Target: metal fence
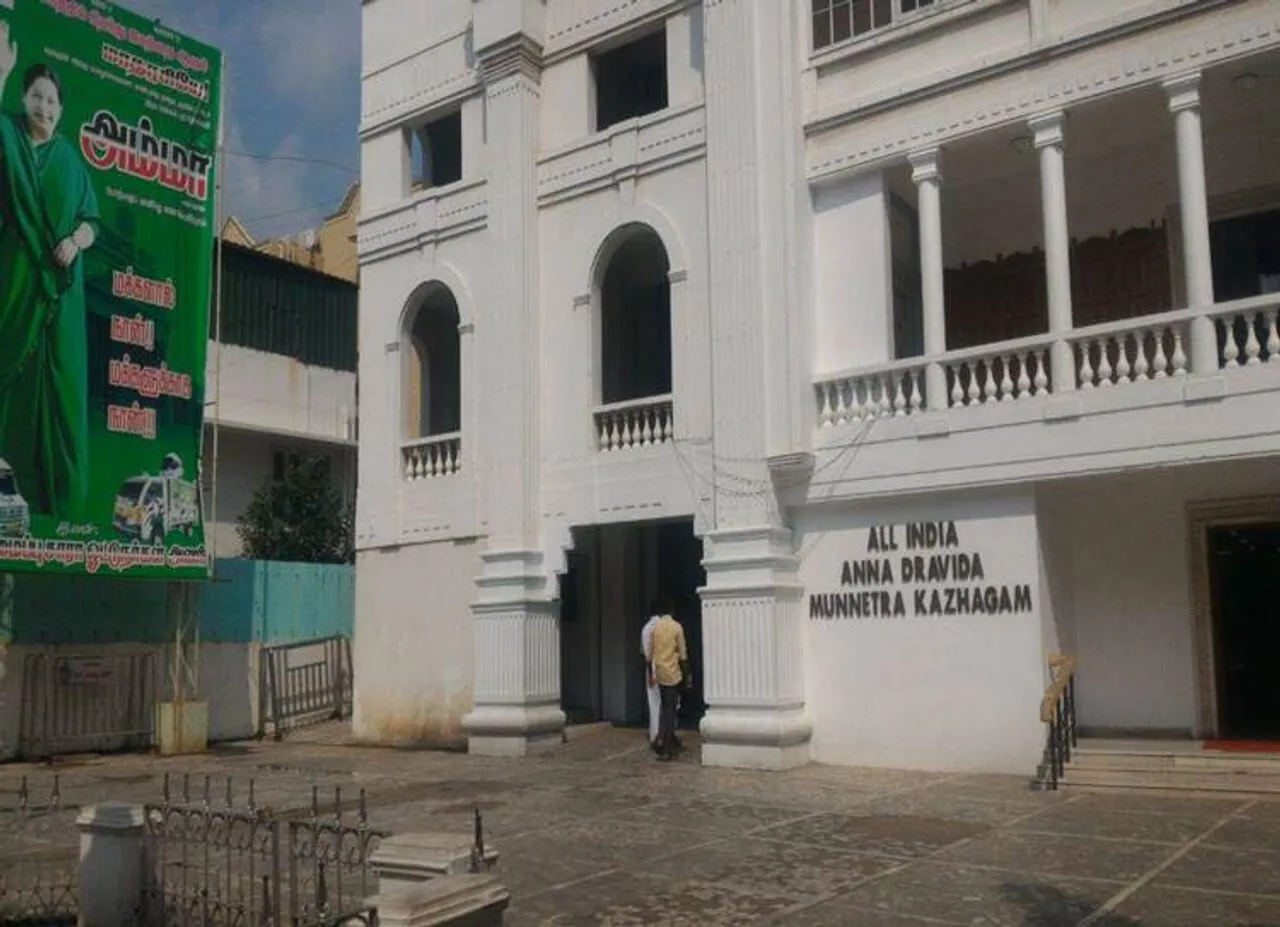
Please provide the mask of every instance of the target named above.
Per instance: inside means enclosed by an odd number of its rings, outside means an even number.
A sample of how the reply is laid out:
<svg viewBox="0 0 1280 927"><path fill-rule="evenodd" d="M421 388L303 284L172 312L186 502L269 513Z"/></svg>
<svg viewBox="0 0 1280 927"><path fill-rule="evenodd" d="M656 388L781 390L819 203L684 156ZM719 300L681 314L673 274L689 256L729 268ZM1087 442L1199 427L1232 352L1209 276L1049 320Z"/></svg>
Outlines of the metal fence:
<svg viewBox="0 0 1280 927"><path fill-rule="evenodd" d="M352 664L349 638L335 636L266 647L261 650L259 674L259 712L258 737L264 737L269 725L278 741L289 729L318 721L344 718L350 714L353 695Z"/></svg>
<svg viewBox="0 0 1280 927"><path fill-rule="evenodd" d="M0 927L53 927L77 924L78 858L72 819L62 808L59 779L54 775L51 785L41 789L42 795L33 799L25 775L17 792L6 794L0 802Z"/></svg>
<svg viewBox="0 0 1280 927"><path fill-rule="evenodd" d="M278 813L257 804L252 780L242 804L237 803L230 779L216 796L207 777L201 794L193 799L189 777L183 777L180 794L174 795L167 775L162 802L145 808L145 831L152 868L139 905L138 922L146 927L332 927L360 924L376 926L376 912L368 900L376 891L370 865L371 854L386 833L369 824L363 789L354 809L344 808L340 789L334 791L332 807L321 808L317 789L313 789L311 807L299 816Z"/></svg>
<svg viewBox="0 0 1280 927"><path fill-rule="evenodd" d="M19 753L26 757L48 758L58 754L125 749L150 745L154 738L154 717L157 694L156 652L104 655L62 655L50 650L26 654L23 664L21 719Z"/></svg>

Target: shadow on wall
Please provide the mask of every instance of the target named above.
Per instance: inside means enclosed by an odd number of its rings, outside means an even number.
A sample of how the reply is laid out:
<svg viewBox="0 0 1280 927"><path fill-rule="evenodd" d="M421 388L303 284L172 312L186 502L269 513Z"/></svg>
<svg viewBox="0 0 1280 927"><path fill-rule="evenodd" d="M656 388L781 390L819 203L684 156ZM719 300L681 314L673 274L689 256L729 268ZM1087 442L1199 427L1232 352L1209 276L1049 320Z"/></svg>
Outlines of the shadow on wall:
<svg viewBox="0 0 1280 927"><path fill-rule="evenodd" d="M337 635L351 637L354 625L354 567L350 565L286 563L244 560L218 560L214 579L203 584L198 602L200 641L212 644L276 644ZM21 575L14 578L11 644L21 646L115 644L127 643L160 644L172 641L173 631L167 612L166 582L104 577Z"/></svg>

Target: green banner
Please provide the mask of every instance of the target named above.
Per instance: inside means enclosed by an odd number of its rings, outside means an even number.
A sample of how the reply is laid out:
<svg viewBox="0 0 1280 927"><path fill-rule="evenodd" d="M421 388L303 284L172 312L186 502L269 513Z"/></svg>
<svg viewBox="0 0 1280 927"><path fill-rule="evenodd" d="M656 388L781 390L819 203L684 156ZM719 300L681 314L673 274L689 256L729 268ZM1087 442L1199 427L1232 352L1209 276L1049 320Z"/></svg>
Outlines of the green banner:
<svg viewBox="0 0 1280 927"><path fill-rule="evenodd" d="M104 0L0 0L0 570L203 579L209 570L201 513L200 463L215 220L213 155L217 146L222 54Z"/></svg>

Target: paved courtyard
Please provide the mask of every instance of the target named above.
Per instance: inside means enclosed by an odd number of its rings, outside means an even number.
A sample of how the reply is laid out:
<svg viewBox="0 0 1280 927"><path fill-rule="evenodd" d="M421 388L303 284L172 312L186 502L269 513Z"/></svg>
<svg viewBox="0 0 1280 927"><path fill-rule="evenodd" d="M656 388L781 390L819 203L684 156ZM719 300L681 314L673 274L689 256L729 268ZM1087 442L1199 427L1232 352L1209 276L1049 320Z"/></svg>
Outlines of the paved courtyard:
<svg viewBox="0 0 1280 927"><path fill-rule="evenodd" d="M813 766L783 774L704 769L690 756L670 765L653 762L636 731L591 729L551 755L521 760L492 760L453 754L354 747L314 734L305 742L230 745L204 757L164 760L136 755L71 760L58 766L63 811L38 826L0 831L0 858L58 853L75 846L74 807L101 800L154 800L164 771L213 776L216 795L229 775L240 793L253 778L258 802L280 810L307 807L313 783L326 795L366 790L373 823L398 832L470 829L472 807L482 809L489 839L501 853L497 874L512 892L511 925L859 925L863 927L925 927L929 925L1100 925L1104 927L1275 927L1280 924L1280 802L1236 798L1034 792L1023 779ZM0 766L0 807L12 808L21 776L28 775L35 805L53 778L48 767Z"/></svg>

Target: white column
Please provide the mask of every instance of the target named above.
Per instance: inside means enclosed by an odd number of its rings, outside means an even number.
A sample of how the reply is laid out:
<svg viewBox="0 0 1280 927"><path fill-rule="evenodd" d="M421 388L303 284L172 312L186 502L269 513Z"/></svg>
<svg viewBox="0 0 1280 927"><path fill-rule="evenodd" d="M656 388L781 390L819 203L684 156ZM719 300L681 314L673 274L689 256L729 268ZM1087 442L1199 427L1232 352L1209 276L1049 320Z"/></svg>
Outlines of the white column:
<svg viewBox="0 0 1280 927"><path fill-rule="evenodd" d="M942 233L940 148L933 148L909 154L913 182L917 186L922 280L923 338L925 357L936 358L946 352L946 330L944 284L944 266ZM926 368L926 405L928 409L942 410L948 407L945 373L940 363L932 360Z"/></svg>
<svg viewBox="0 0 1280 927"><path fill-rule="evenodd" d="M78 902L80 927L125 927L137 923L137 911L147 885L144 839L144 812L142 807L123 803L108 802L83 809L77 817L76 825L80 833L79 892Z"/></svg>
<svg viewBox="0 0 1280 927"><path fill-rule="evenodd" d="M1186 294L1189 308L1206 311L1214 302L1208 212L1200 107L1200 73L1196 71L1166 80L1163 85L1168 97L1169 110L1174 115L1177 151L1180 209ZM1191 330L1191 366L1194 373L1209 373L1219 369L1217 335L1213 321L1201 314L1193 320Z"/></svg>
<svg viewBox="0 0 1280 927"><path fill-rule="evenodd" d="M701 723L703 764L782 769L808 760L810 731L803 700L803 633L791 538L775 492L769 461L803 456L807 449L795 434L795 370L803 368L802 350L793 342L787 307L797 305L802 291L797 257L799 198L809 196L803 170L797 24L790 3L722 0L703 5L708 163L714 165L708 190L709 273L713 456L706 473L720 472L728 459L739 479L713 478L712 526L703 537L707 585L702 589L703 673L708 710Z"/></svg>
<svg viewBox="0 0 1280 927"><path fill-rule="evenodd" d="M1066 193L1063 136L1064 112L1058 111L1039 116L1029 121L1040 163L1042 216L1044 227L1048 316L1048 329L1051 334L1062 335L1073 330L1069 234ZM1076 373L1075 360L1069 343L1063 338L1057 338L1051 345L1050 361L1052 390L1059 393L1073 391L1076 387Z"/></svg>
<svg viewBox="0 0 1280 927"><path fill-rule="evenodd" d="M488 755L517 755L561 743L565 717L560 708L559 614L555 583L542 554L539 509L539 408L538 259L536 162L541 88L540 5L477 4L474 39L485 84L491 247L501 256L481 283L486 292L485 309L477 323L476 380L485 384L474 408L475 455L467 458L476 469L488 541L476 582L474 708L463 720L472 753Z"/></svg>

